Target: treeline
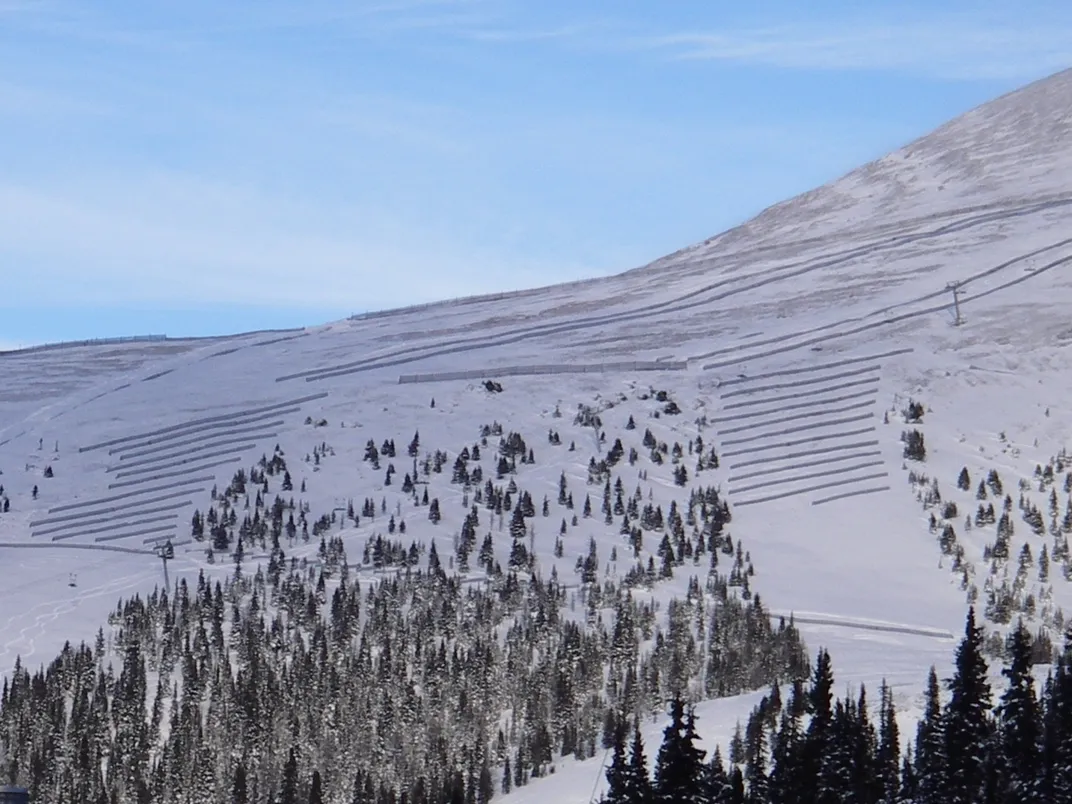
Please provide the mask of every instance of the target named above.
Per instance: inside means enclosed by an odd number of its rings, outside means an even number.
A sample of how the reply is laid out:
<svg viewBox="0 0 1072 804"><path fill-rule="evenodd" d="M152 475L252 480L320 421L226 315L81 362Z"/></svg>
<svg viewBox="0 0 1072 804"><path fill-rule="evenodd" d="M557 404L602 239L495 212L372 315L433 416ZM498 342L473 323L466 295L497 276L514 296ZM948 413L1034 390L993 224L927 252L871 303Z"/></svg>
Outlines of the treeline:
<svg viewBox="0 0 1072 804"><path fill-rule="evenodd" d="M717 747L709 761L697 745L694 714L675 699L651 779L639 730L620 727L615 734L613 761L606 773L609 787L603 804L905 804L1061 804L1072 802L1072 645L1067 644L1038 694L1032 672L1032 637L1021 624L1009 637L1003 675L1009 683L998 700L994 701L983 651L983 629L976 626L973 609L956 654L955 672L942 689L933 667L928 680L925 712L903 754L890 690L884 684L879 694L877 722L873 721L865 689L835 701L830 656L820 651L810 685L794 683L784 704L778 686L755 708L743 734L738 729L725 759Z"/></svg>
<svg viewBox="0 0 1072 804"><path fill-rule="evenodd" d="M729 695L768 685L777 679L807 678L811 668L793 624L774 624L757 597L745 602L732 593L727 580L712 570L704 587L694 578L684 599L672 601L664 624L656 606L611 583L582 587L578 611L571 612L571 592L554 579L505 573L480 587L446 574L436 562L363 587L350 576L340 544L322 544L319 569L286 559L276 543L268 567L213 585L202 575L193 589L181 580L171 596L162 590L121 603L93 646L67 646L49 666L33 673L20 664L5 683L0 700L0 767L11 782L29 787L35 802L78 803L332 802L486 802L494 793L548 773L558 756L590 757L604 749L622 718L649 716L673 696Z"/></svg>

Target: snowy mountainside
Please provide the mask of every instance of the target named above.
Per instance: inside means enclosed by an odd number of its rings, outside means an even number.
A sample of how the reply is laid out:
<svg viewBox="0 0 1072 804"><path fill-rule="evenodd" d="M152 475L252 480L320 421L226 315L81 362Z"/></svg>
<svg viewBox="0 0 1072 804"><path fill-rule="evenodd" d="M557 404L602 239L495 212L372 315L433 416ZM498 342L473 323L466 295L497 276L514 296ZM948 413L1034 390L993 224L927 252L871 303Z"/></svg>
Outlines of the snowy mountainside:
<svg viewBox="0 0 1072 804"><path fill-rule="evenodd" d="M731 512L719 573L735 573L732 594L757 593L775 614L793 615L809 649L830 648L841 684L890 682L903 713L917 712L928 666L947 671L973 584L981 607L991 589L1016 580L1018 554L1028 542L1033 561L1060 546L1067 466L1048 484L1034 473L1065 448L1069 425L1072 182L1067 111L1072 105L1072 73L1063 73L980 108L839 182L778 206L736 230L617 277L371 315L286 334L251 333L219 340L89 347L0 355L0 553L8 580L0 589L0 671L49 661L66 642L91 641L121 597L147 593L164 580L155 547L171 539L170 579L232 576L235 533L209 558L211 538L195 539L191 519L217 505L211 494L281 448L294 488L283 493L275 476L268 494L297 497L310 527L327 515L326 535L341 537L355 574L369 584L387 571L364 552L377 537L417 544L422 567L433 544L449 572L458 571L458 537L480 485L451 482L454 461L484 438L483 479L531 493L536 509L523 538L510 536L510 512L482 515L466 579L488 582L475 557L488 531L495 561L508 568L517 542L534 558L526 569L560 579L585 622L581 564L595 545L599 582L620 586L639 562L657 575L635 585L636 596L662 607L708 577L709 555L675 554L663 579L665 523L630 521L643 537L639 546L601 511L604 481L589 483L590 460L601 461L620 438L625 453L609 469L638 507L685 511L692 491L715 487ZM961 524L977 505L975 488L994 468L1014 502L1009 563L993 561L997 523ZM1015 597L1016 612L1036 595L1032 626L1052 625L1056 610L1072 608L1072 588L1057 557L1046 581L1032 568ZM724 740L755 697L706 702L700 711L710 740ZM498 442L515 431L535 454L498 477ZM317 563L318 537L285 539L286 556ZM959 510L934 528L929 519L943 508L924 496L931 480ZM412 472L442 508L439 522L401 480ZM1020 482L1026 498L1047 515L1043 535L1023 523ZM926 460L906 459L903 434L916 429L926 438ZM561 764L558 774L591 781L597 771L592 761ZM395 441L397 456L367 461L369 441ZM244 570L268 564L264 548L246 545ZM939 543L945 522L954 526L960 553ZM910 399L925 406L922 422L904 421ZM574 497L572 510L556 499L563 475ZM442 473L414 466L443 451ZM951 282L959 283L960 326L955 326ZM408 525L405 536L387 531L391 514ZM579 802L591 791L578 781L567 793ZM955 487L962 467L971 473L971 490ZM421 434L415 459L406 453L415 432ZM1051 489L1059 495L1057 516L1048 513ZM482 427L498 422L503 434L482 435ZM257 508L234 503L236 520ZM580 405L601 417L593 428ZM611 610L594 615L610 628ZM352 500L359 520L345 518Z"/></svg>

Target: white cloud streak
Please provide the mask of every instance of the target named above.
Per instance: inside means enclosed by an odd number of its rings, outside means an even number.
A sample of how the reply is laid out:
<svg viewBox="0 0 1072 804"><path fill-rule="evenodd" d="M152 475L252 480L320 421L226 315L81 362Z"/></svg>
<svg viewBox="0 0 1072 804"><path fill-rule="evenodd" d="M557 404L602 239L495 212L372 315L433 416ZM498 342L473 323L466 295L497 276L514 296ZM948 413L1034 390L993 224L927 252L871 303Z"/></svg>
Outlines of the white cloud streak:
<svg viewBox="0 0 1072 804"><path fill-rule="evenodd" d="M550 265L460 247L431 232L416 242L409 222L388 219L371 209L338 210L332 219L324 220L324 210L260 195L248 189L163 173L136 182L97 180L83 186L43 188L0 183L0 263L16 268L5 280L4 302L28 304L27 295L45 286L52 288L48 302L55 305L131 303L285 305L295 307L336 307L350 304L355 309L445 298L485 290L491 277L500 276L506 285L534 285L565 278L585 267L558 263Z"/></svg>
<svg viewBox="0 0 1072 804"><path fill-rule="evenodd" d="M811 25L681 32L631 40L633 47L662 53L673 59L699 61L708 60L800 70L896 72L952 80L1014 80L1043 75L1072 65L1072 19L1055 20L1051 25L1023 16L1007 20L977 16L939 15L910 23L867 21L832 22L821 29Z"/></svg>

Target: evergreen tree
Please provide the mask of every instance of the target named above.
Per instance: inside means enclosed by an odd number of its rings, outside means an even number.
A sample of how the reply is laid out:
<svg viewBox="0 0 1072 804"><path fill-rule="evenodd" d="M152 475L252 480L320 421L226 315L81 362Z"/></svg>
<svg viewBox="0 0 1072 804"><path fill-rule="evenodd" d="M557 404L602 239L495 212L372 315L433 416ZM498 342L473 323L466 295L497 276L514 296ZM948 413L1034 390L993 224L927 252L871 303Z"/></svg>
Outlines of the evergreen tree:
<svg viewBox="0 0 1072 804"><path fill-rule="evenodd" d="M1040 801L1040 713L1031 675L1032 659L1032 639L1021 621L1008 639L1009 664L1002 672L1009 682L998 709L998 721L1001 795L1003 800L1029 804Z"/></svg>
<svg viewBox="0 0 1072 804"><path fill-rule="evenodd" d="M289 751L288 759L284 767L282 786L279 798L279 804L299 804L298 793L298 773L296 756L293 746Z"/></svg>
<svg viewBox="0 0 1072 804"><path fill-rule="evenodd" d="M309 804L324 804L322 788L322 782L319 770L314 770L313 772L308 800Z"/></svg>
<svg viewBox="0 0 1072 804"><path fill-rule="evenodd" d="M1048 686L1045 716L1045 754L1049 767L1044 775L1044 787L1042 791L1048 801L1072 801L1072 669L1070 665L1070 654L1066 646L1064 653L1059 657L1053 678Z"/></svg>
<svg viewBox="0 0 1072 804"><path fill-rule="evenodd" d="M239 762L235 769L231 799L233 804L248 804L249 800L248 796L247 785L246 771L244 763Z"/></svg>
<svg viewBox="0 0 1072 804"><path fill-rule="evenodd" d="M654 787L655 801L661 804L682 804L698 799L704 774L703 765L704 752L694 745L697 737L694 727L694 714L690 711L686 718L684 702L676 695L670 705L671 722L664 730L664 738L656 758Z"/></svg>
<svg viewBox="0 0 1072 804"><path fill-rule="evenodd" d="M639 723L635 723L633 732L628 769L624 786L625 793L623 801L629 804L654 804L655 800L648 769L643 741L639 728Z"/></svg>
<svg viewBox="0 0 1072 804"><path fill-rule="evenodd" d="M983 790L992 725L990 716L991 692L987 677L987 665L983 655L983 629L976 626L974 607L969 609L964 636L956 652L956 671L948 686L951 697L943 713L947 775L944 800L950 804L975 804Z"/></svg>
<svg viewBox="0 0 1072 804"><path fill-rule="evenodd" d="M768 795L770 804L793 804L804 800L802 794L802 775L800 765L803 736L801 730L800 713L791 706L782 714L778 729L772 740L772 768L770 772L768 784Z"/></svg>
<svg viewBox="0 0 1072 804"><path fill-rule="evenodd" d="M801 801L812 802L818 801L820 776L830 737L833 713L832 706L833 675L830 655L824 650L819 651L811 685L807 698L807 710L810 717L800 754L800 768L798 788Z"/></svg>
<svg viewBox="0 0 1072 804"><path fill-rule="evenodd" d="M918 723L916 736L914 769L915 773L914 791L918 804L941 804L946 778L946 747L944 725L941 706L939 681L933 665L929 672L923 717Z"/></svg>
<svg viewBox="0 0 1072 804"><path fill-rule="evenodd" d="M879 801L883 804L894 804L898 800L901 784L900 740L892 692L884 680L880 692L880 710L879 739L876 754L876 777L880 791Z"/></svg>
<svg viewBox="0 0 1072 804"><path fill-rule="evenodd" d="M605 773L608 785L607 793L603 800L607 804L629 804L627 797L628 778L628 760L626 752L626 731L624 722L619 720L613 725L612 745L613 752L611 764Z"/></svg>

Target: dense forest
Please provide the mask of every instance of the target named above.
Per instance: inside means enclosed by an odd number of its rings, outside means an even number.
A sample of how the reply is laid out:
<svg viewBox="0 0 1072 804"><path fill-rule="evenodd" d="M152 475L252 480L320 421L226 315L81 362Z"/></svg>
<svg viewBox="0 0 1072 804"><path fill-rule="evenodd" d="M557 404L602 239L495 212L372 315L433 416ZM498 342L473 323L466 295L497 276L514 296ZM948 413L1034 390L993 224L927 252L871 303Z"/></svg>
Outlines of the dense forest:
<svg viewBox="0 0 1072 804"><path fill-rule="evenodd" d="M928 680L925 712L903 752L890 690L884 684L878 698L877 717L872 714L865 689L835 701L830 655L820 651L810 685L794 682L784 703L778 686L755 708L744 732L735 735L726 758L717 747L709 759L697 745L695 717L678 698L670 704L671 719L655 759L652 779L639 730L621 726L614 734L613 759L606 775L609 787L604 804L876 804L1067 804L1072 801L1072 642L1067 644L1038 693L1032 671L1033 642L1028 631L1020 625L1009 636L1003 674L1008 685L995 701L983 652L983 629L976 626L974 610L969 613L965 634L956 652L955 673L942 687L933 669Z"/></svg>
<svg viewBox="0 0 1072 804"><path fill-rule="evenodd" d="M557 756L591 757L603 749L625 718L651 715L673 696L728 695L809 674L807 657L792 623L775 625L757 597L743 602L713 569L704 588L694 578L685 599L671 601L662 627L653 602L642 602L626 587L590 585L574 612L559 581L509 572L477 586L445 573L432 550L428 570L408 568L365 588L351 577L338 539L323 542L321 567L275 559L249 577L238 569L226 584L200 582L121 603L93 646L68 646L48 667L33 673L20 665L4 685L0 706L0 755L11 781L28 786L38 802L138 802L299 801L487 801L497 792L549 772Z"/></svg>

